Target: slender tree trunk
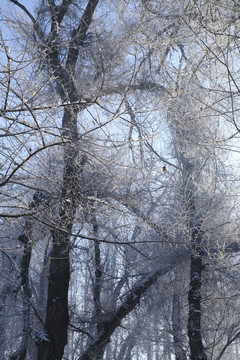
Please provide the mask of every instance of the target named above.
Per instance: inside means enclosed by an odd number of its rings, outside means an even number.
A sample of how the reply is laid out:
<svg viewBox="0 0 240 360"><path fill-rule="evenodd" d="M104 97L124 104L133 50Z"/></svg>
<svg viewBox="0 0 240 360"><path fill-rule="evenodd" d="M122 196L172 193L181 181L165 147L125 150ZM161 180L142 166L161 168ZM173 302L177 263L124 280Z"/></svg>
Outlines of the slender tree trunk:
<svg viewBox="0 0 240 360"><path fill-rule="evenodd" d="M121 359L127 360L131 358L131 353L133 348L135 344L135 340L133 332L137 331L134 328L132 332L132 333L129 334L122 344L118 355L117 360L123 360Z"/></svg>
<svg viewBox="0 0 240 360"><path fill-rule="evenodd" d="M68 303L67 299L70 276L69 257L69 250L65 249L56 242L57 235L54 235L54 241L55 243L53 247L49 276L48 298L47 307L46 322L45 326L46 330L45 337L40 343L38 349L38 359L45 360L49 359L56 360L62 359L64 348L67 343L67 332L69 320L68 313ZM58 240L65 243L64 245L67 246L67 238L65 239L60 234Z"/></svg>
<svg viewBox="0 0 240 360"><path fill-rule="evenodd" d="M191 360L208 360L204 348L202 338L201 315L201 303L202 281L203 260L202 257L201 252L203 240L203 233L201 229L201 221L198 214L196 203L196 195L198 191L197 187L193 180L193 175L199 175L198 166L195 162L195 159L186 159L184 153L184 148L182 149L180 144L179 158L181 160L183 171L183 196L185 209L188 219L191 254L190 263L190 281L188 295L188 303L189 307L188 320L188 336ZM189 139L189 134L183 130L178 135L180 140L181 136L185 139Z"/></svg>
<svg viewBox="0 0 240 360"><path fill-rule="evenodd" d="M203 238L203 233L201 229L201 221L198 214L196 203L196 194L199 192L193 180L193 175L199 175L198 171L198 167L194 159L189 160L184 157L184 148L180 153L180 159L182 159L183 169L183 197L185 205L185 210L188 217L188 221L191 251L190 266L190 281L188 295L188 303L189 307L188 320L188 336L191 360L208 360L204 348L202 338L201 315L201 305L202 279L203 261L201 253ZM190 135L184 131L183 131L178 134L183 136L183 138L188 139Z"/></svg>
<svg viewBox="0 0 240 360"><path fill-rule="evenodd" d="M152 349L152 345L150 342L147 347L147 360L152 360L153 354Z"/></svg>
<svg viewBox="0 0 240 360"><path fill-rule="evenodd" d="M101 285L102 275L101 254L100 243L97 239L94 242L94 255L95 271L95 275L93 292L94 304L95 308L96 330L96 336L100 335L103 328L102 310L101 301ZM98 236L98 225L96 216L93 209L93 212L92 221L94 237L97 238ZM95 360L102 360L104 354L105 348L102 348L96 355Z"/></svg>
<svg viewBox="0 0 240 360"><path fill-rule="evenodd" d="M182 327L180 315L181 314L180 305L180 301L178 293L173 295L172 312L172 320L173 338L175 355L175 359L178 360L187 360L186 355L183 349L182 343L182 339L181 335Z"/></svg>
<svg viewBox="0 0 240 360"><path fill-rule="evenodd" d="M201 300L202 280L202 276L203 264L202 257L199 251L200 242L201 242L200 230L196 229L193 229L192 234L192 239L193 243L191 259L190 281L188 297L189 307L188 328L188 332L190 351L191 360L207 360L206 354L204 350L202 339L201 316Z"/></svg>
<svg viewBox="0 0 240 360"><path fill-rule="evenodd" d="M93 294L95 310L96 326L97 334L99 334L102 330L102 316L101 295L101 283L102 273L101 258L101 254L100 243L97 239L94 242L94 262L95 268L94 275L95 273L94 283ZM96 216L97 215L93 214L92 221L94 237L97 238L98 236L98 226Z"/></svg>
<svg viewBox="0 0 240 360"><path fill-rule="evenodd" d="M131 360L132 356L132 352L134 345L135 344L129 344L129 346L127 348L126 353L125 360Z"/></svg>
<svg viewBox="0 0 240 360"><path fill-rule="evenodd" d="M23 233L17 239L22 242L24 247L23 254L21 261L20 274L20 285L22 289L22 294L23 308L22 312L23 316L23 321L22 336L20 344L17 350L11 355L10 354L9 360L25 360L28 348L30 331L30 301L32 294L29 278L29 271L30 263L32 252L32 239L33 224L31 219L27 219L25 224ZM31 208L36 210L38 204L34 200L29 206Z"/></svg>

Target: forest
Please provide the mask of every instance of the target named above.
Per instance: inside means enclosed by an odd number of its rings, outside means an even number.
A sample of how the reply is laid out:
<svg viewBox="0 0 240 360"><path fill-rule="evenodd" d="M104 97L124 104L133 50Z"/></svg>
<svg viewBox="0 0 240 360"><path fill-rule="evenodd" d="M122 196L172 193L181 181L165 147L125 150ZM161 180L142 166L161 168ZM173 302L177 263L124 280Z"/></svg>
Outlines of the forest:
<svg viewBox="0 0 240 360"><path fill-rule="evenodd" d="M0 8L0 360L239 360L240 355L240 121L240 1L233 0L1 0Z"/></svg>

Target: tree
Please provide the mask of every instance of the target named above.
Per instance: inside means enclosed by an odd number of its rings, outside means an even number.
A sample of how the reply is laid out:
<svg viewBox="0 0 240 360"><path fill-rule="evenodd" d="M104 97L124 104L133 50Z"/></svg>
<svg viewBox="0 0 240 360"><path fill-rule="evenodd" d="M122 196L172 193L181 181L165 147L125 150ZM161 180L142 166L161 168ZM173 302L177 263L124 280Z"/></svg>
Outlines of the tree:
<svg viewBox="0 0 240 360"><path fill-rule="evenodd" d="M4 235L1 250L4 258L3 273L9 272L10 279L4 279L1 291L1 317L6 309L11 318L16 315L15 304L20 303L18 318L11 331L19 341L12 341L1 350L3 356L12 359L62 359L66 356L73 359L128 358L141 350L149 358L160 353L169 358L174 355L177 360L219 358L239 336L239 320L231 305L227 304L222 286L229 296L237 296L236 288L227 282L227 276L237 282L236 262L228 256L239 252L235 202L231 195L237 183L225 170L226 157L221 148L228 143L223 133L229 128L222 121L229 103L218 89L219 85L226 95L225 80L229 76L234 83L232 72L222 79L217 78L221 69L215 69L217 63L225 64L212 48L218 46L219 31L227 31L223 27L214 34L214 42L209 36L218 25L214 16L216 4L152 1L133 2L63 1L40 1L35 13L18 1L9 0L18 15L2 13L17 32L12 38L7 31L1 37L2 50L1 99L2 136L4 144L1 172L1 228ZM215 319L206 320L213 307L207 297L216 298L209 285L215 281L220 298ZM154 317L154 325L151 338L138 319L147 327ZM231 317L230 323L221 317L222 308ZM6 345L7 331L3 324L2 338ZM143 348L136 340L136 335L145 339ZM230 11L223 20L226 27L231 17ZM126 338L123 347L119 347L119 336ZM225 268L226 277L220 275ZM208 269L213 270L211 280ZM214 339L210 332L214 327ZM180 296L175 289L181 289Z"/></svg>

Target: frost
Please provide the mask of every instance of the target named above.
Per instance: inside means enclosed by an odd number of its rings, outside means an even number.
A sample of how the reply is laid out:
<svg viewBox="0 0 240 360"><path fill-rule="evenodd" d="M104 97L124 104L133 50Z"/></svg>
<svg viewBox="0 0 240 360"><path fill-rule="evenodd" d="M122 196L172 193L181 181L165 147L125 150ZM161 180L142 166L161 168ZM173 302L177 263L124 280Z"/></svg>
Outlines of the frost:
<svg viewBox="0 0 240 360"><path fill-rule="evenodd" d="M39 331L38 334L38 342L43 342L41 341L50 342L50 340L46 331L47 330L42 329L44 330Z"/></svg>
<svg viewBox="0 0 240 360"><path fill-rule="evenodd" d="M59 297L54 298L52 299L52 303L57 303L59 299Z"/></svg>
<svg viewBox="0 0 240 360"><path fill-rule="evenodd" d="M194 281L199 281L200 279L200 275L196 272L194 272L194 273L191 280Z"/></svg>

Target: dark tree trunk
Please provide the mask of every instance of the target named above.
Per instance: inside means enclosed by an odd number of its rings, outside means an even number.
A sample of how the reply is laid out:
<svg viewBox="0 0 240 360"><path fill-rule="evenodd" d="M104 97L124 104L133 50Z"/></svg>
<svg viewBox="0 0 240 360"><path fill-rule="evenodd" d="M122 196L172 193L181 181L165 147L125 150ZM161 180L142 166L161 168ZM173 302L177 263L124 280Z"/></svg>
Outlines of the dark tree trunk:
<svg viewBox="0 0 240 360"><path fill-rule="evenodd" d="M204 348L202 338L201 309L202 282L203 260L202 250L204 235L203 231L201 229L201 220L199 214L199 209L197 208L195 196L199 192L195 184L192 180L195 172L198 173L198 167L195 163L194 158L190 161L184 157L184 148L180 153L180 158L182 159L183 167L183 195L185 206L187 216L188 216L191 254L190 263L190 279L188 295L188 303L189 307L188 318L188 337L190 352L190 356L191 360L208 360ZM184 139L189 139L189 134L184 130L182 133Z"/></svg>
<svg viewBox="0 0 240 360"><path fill-rule="evenodd" d="M101 281L102 275L101 256L100 243L97 239L94 242L94 252L95 274L93 291L93 295L95 310L96 326L97 334L99 334L102 330L102 316L101 295ZM98 236L98 226L96 216L94 213L92 221L93 225L93 232L96 239Z"/></svg>
<svg viewBox="0 0 240 360"><path fill-rule="evenodd" d="M64 248L56 242L57 234L54 238L55 242L51 256L51 260L49 276L48 297L45 330L46 330L45 339L41 339L38 348L38 360L45 360L50 359L55 360L61 360L64 352L64 348L67 343L67 332L69 320L68 311L68 289L70 277L69 254L69 250L60 251ZM62 241L67 244L68 239L63 239L63 235L59 237L59 241Z"/></svg>
<svg viewBox="0 0 240 360"><path fill-rule="evenodd" d="M200 230L195 229L192 233L193 245L192 249L191 262L190 279L190 283L188 297L189 307L188 328L188 332L190 351L191 360L207 360L207 357L204 348L202 340L201 315L201 301L202 279L203 262L199 247L201 241Z"/></svg>
<svg viewBox="0 0 240 360"><path fill-rule="evenodd" d="M102 275L101 254L100 243L97 239L94 242L94 249L95 275L93 291L94 304L95 308L96 331L96 336L99 336L101 334L103 327L102 311L101 300L101 285ZM94 237L97 238L98 236L98 225L96 216L94 212L93 213L92 221ZM95 358L95 360L102 360L104 355L104 348L102 348L98 353Z"/></svg>

